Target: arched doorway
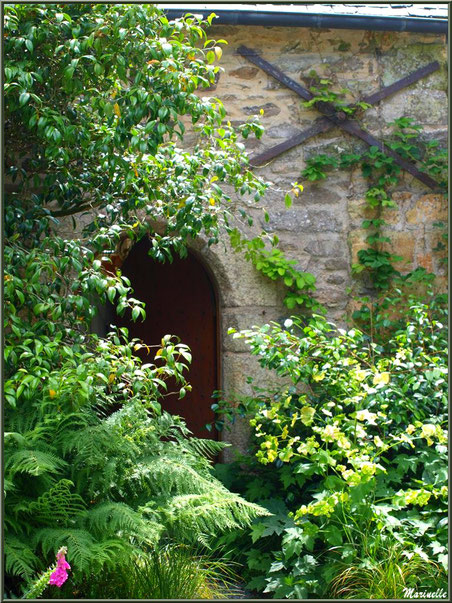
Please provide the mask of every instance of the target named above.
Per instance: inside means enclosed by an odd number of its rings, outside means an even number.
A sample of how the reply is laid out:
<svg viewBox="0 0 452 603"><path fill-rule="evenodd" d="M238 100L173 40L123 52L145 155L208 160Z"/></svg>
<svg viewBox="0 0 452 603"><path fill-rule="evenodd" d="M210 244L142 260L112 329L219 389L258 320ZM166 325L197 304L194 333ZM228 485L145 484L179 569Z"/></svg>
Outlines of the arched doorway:
<svg viewBox="0 0 452 603"><path fill-rule="evenodd" d="M119 326L127 326L131 338L136 337L151 345L158 344L165 334L177 335L181 341L189 346L192 354L192 362L189 369L188 380L192 386L192 391L179 401L177 395L168 396L161 401L163 409L185 418L188 428L198 437L218 439L216 430L208 431L204 424L214 421L214 414L211 408L213 391L218 389L218 342L217 299L214 286L205 268L193 253L189 252L187 258L182 259L175 257L172 263L160 263L152 259L148 254L150 242L146 236L132 248L122 267L122 274L130 279L134 291L133 296L146 303L146 321L133 322L128 315L122 317L116 316L115 323Z"/></svg>

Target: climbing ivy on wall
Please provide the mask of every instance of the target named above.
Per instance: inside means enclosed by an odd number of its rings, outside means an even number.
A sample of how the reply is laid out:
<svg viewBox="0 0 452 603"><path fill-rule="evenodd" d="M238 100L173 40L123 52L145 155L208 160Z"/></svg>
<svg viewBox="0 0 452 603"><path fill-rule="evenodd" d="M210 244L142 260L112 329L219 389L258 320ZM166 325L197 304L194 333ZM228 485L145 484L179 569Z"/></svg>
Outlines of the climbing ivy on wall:
<svg viewBox="0 0 452 603"><path fill-rule="evenodd" d="M436 276L419 267L404 275L397 270L396 264L405 258L388 250L391 240L387 230L388 225L384 217L387 210L397 210L397 204L392 195L400 181L402 169L396 158L373 145L363 151L343 152L336 154L319 154L309 158L301 175L301 180L314 181L322 180L334 171L361 167L362 174L368 183L368 188L364 195L366 206L371 212L371 217L363 219L361 227L367 231L366 246L358 251L357 262L352 265L352 271L355 276L366 277L366 282L377 296L388 290L395 282L430 283ZM245 253L245 257L264 275L274 280L281 280L288 289L283 302L290 310L300 307L318 312L326 311L313 297L316 289L314 274L298 271L295 260L288 260L277 247L278 237L265 232L251 239L244 237L237 228L229 229L230 240L234 249ZM402 117L388 124L392 128L390 133L383 141L384 147L410 163L437 182L439 192L447 194L447 151L440 147L438 140L428 140L423 137L423 128L410 117ZM327 107L342 119L354 117L359 120L362 112L370 107L368 103L360 101L348 105L345 100L350 90L342 87L337 93L331 89L333 81L326 77L320 77L315 71L311 71L309 79L312 99L301 103L306 109L314 106ZM441 240L433 251L442 251L446 248L447 235L444 224L439 222L434 225L443 229ZM292 193L298 196L303 187L296 182L292 186ZM291 206L292 198L288 192L285 197L286 208ZM363 318L368 308L363 305L364 313L356 312L354 318ZM270 219L265 211L265 221ZM441 258L440 262L445 262L447 258ZM270 251L266 246L266 241L270 246ZM360 300L366 302L368 297Z"/></svg>
<svg viewBox="0 0 452 603"><path fill-rule="evenodd" d="M374 217L363 219L362 227L367 230L366 247L358 251L358 262L352 265L353 274L367 273L376 291L387 290L393 278L400 276L400 272L395 268L395 264L404 258L387 250L383 247L392 241L385 230L387 223L383 216L386 209L397 209L397 204L392 197L392 193L399 182L402 170L392 157L385 154L376 147L372 146L363 152L330 154L320 154L309 158L301 175L305 180L314 181L324 180L334 170L350 169L361 165L362 174L368 182L368 188L364 195L367 207L373 211ZM392 133L383 141L388 148L395 151L403 158L415 162L421 170L435 178L438 183L438 188L443 194L447 194L447 151L440 148L437 140L425 141L421 138L422 126L416 124L412 118L402 117L389 124L392 128ZM423 269L417 269L416 274L418 279L422 274L425 280L430 278ZM443 232L443 238L447 240L447 235Z"/></svg>

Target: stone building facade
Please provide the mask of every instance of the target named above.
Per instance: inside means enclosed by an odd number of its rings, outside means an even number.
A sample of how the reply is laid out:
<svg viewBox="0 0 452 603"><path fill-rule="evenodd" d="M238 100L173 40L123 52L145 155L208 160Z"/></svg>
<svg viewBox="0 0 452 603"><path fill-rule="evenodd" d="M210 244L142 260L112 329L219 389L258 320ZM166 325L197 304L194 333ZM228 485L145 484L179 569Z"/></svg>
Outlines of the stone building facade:
<svg viewBox="0 0 452 603"><path fill-rule="evenodd" d="M447 147L447 46L444 34L299 27L229 25L213 25L209 31L209 38L227 40L220 63L222 69L214 89L200 93L222 99L232 124L241 124L251 115L263 113L261 119L265 132L261 140L251 139L245 142L251 156L284 141L298 131L309 127L319 115L315 108L305 108L299 96L243 57L237 50L241 45L251 48L294 80L302 84L311 70L333 81L332 89L347 89L350 102L388 85L433 61L439 61L439 69L366 110L360 121L361 125L379 140L390 132L389 123L400 117L410 117L423 127L423 137L439 140L442 146ZM254 170L271 184L264 203L271 219L265 223L262 210L247 202L247 209L254 218L254 234L265 228L279 235L280 247L289 259L295 259L300 270L313 273L317 279L316 297L327 309L329 318L341 322L350 307L351 300L348 291L353 282L351 268L368 234L362 227L362 220L373 216L366 206L364 196L368 186L359 168L334 172L322 182L309 183L300 177L308 158L320 153L365 150L366 144L334 126ZM219 386L227 398L232 392L250 393L249 375L260 385L268 384L273 377L261 369L243 342L227 335L228 328L243 329L287 316L289 312L283 304L285 288L258 273L245 259L222 244L210 247L198 239L192 249L210 274L218 305L218 348ZM435 224L447 221L447 202L445 197L432 190L404 171L393 196L399 208L385 211L386 233L391 239L388 249L405 259L396 267L403 272L422 266L438 275L439 283L445 288L447 283L446 268L434 250L441 234ZM238 423L222 437L243 449L246 442L247 425ZM289 209L284 208L284 192L296 181L303 183L304 190Z"/></svg>
<svg viewBox="0 0 452 603"><path fill-rule="evenodd" d="M308 128L319 115L316 110L303 108L301 98L239 54L237 48L243 45L251 48L294 80L303 84L303 78L313 69L320 75L333 80L335 89L346 88L355 100L390 84L420 67L435 60L440 63L440 69L365 111L361 124L379 140L390 132L389 123L400 117L410 117L423 127L423 137L439 140L442 146L447 147L447 50L445 36L436 34L365 31L361 30L219 25L210 28L209 37L228 40L220 64L222 68L215 90L208 92L224 101L229 120L234 124L242 123L251 115L264 112L261 120L266 132L261 140L249 140L246 145L251 154L256 154L289 138L295 131ZM298 269L313 273L317 279L316 298L327 307L331 319L340 321L349 308L350 300L347 290L352 284L351 265L356 262L358 250L364 247L367 233L361 226L363 219L373 217L363 198L368 186L359 169L334 172L323 181L314 183L303 181L299 175L312 155L366 149L366 144L334 126L329 132L316 136L255 169L256 173L273 183L266 197L265 205L270 217L270 222L265 224L261 210L249 209L255 220L255 229L269 228L279 236L281 248L290 259L296 259ZM283 290L259 274L242 258L219 247L198 249L214 275L220 299L222 388L227 394L232 391L249 392L246 376L251 374L259 384L270 377L262 373L242 342L227 336L228 327L245 328L280 318L288 313L282 302ZM404 171L394 195L398 208L385 210L386 233L392 240L387 249L405 258L395 266L404 273L420 265L436 273L442 286L447 285L446 266L440 262L441 254L433 252L441 234L435 223L447 221L447 200ZM294 181L302 182L304 190L289 210L285 208L281 190L290 188ZM235 433L225 436L238 444L243 440L240 428L235 428Z"/></svg>

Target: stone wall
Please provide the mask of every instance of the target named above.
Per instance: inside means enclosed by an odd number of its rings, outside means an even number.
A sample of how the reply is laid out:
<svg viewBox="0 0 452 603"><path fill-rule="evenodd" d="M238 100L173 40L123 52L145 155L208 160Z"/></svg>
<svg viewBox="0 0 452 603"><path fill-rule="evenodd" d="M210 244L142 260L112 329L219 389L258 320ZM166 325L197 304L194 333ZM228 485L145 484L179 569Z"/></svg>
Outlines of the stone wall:
<svg viewBox="0 0 452 603"><path fill-rule="evenodd" d="M402 116L410 117L423 126L426 137L438 139L447 146L447 50L444 36L422 34L247 26L213 26L208 37L228 40L220 64L223 68L215 89L205 93L222 99L232 124L242 123L251 115L264 111L261 120L266 130L263 139L246 141L249 153L256 153L282 142L299 130L309 127L319 115L316 110L303 108L300 97L236 53L240 44L250 47L301 84L311 69L334 80L334 89L348 88L351 92L350 101L387 85L434 60L440 61L441 69L364 112L361 124L379 139L389 132L388 123ZM367 187L359 169L334 173L321 183L302 182L300 174L309 156L346 149L364 149L366 145L336 127L286 152L262 167L255 168L256 173L274 183L264 202L271 218L268 225L263 220L262 211L253 210L257 230L268 227L278 234L281 247L289 258L296 259L300 270L314 273L317 278L317 297L327 308L331 319L341 320L350 302L346 289L351 285L351 265L367 234L361 227L362 220L373 216L363 200ZM247 392L246 375L252 375L259 384L269 379L249 355L245 346L226 335L228 327L243 328L281 318L287 311L282 304L283 290L255 272L243 259L219 247L201 251L215 276L220 295L222 332L222 386L226 393L233 391ZM402 272L420 266L435 271L446 284L445 268L433 250L440 234L433 223L447 219L447 201L404 172L394 197L399 209L385 211L391 250L406 259L397 266ZM304 191L289 210L285 209L280 189L288 189L295 180L303 183ZM240 446L246 439L246 428L238 425L226 438Z"/></svg>
<svg viewBox="0 0 452 603"><path fill-rule="evenodd" d="M246 142L249 153L257 153L285 140L297 130L308 128L319 115L317 111L303 108L300 98L237 53L238 46L244 45L252 48L300 84L311 69L335 80L334 89L347 88L352 92L351 101L387 85L434 60L440 61L441 69L364 112L363 125L379 139L388 131L388 122L402 116L412 117L424 127L425 135L447 144L447 79L445 38L439 35L246 26L213 26L208 37L228 40L220 64L223 69L215 89L201 94L219 97L225 104L229 120L234 124L243 123L249 116L265 110L261 120L266 130L262 140L251 139ZM341 321L351 302L346 289L352 284L351 267L367 233L360 227L363 219L373 217L363 198L367 188L359 170L338 172L320 183L302 182L300 174L309 156L346 149L364 149L365 145L336 127L275 158L267 165L255 169L257 173L273 183L264 201L271 219L268 225L263 219L263 211L247 204L255 219L255 234L265 227L274 230L280 239L280 246L290 259L295 259L301 270L311 272L317 277L317 299L326 306L330 319ZM246 377L251 375L258 385L273 384L274 376L262 370L243 342L226 335L229 327L240 329L282 318L289 313L283 304L284 287L265 278L240 256L221 244L210 248L200 239L192 245L209 269L218 291L220 321L221 387L227 396L230 392L251 393ZM394 196L399 206L397 210L387 210L385 217L392 242L392 250L407 260L397 268L406 271L420 265L435 271L446 284L445 268L433 250L440 234L433 223L447 219L447 204L444 198L432 192L408 174L404 174ZM222 437L241 448L246 445L247 425L240 422ZM295 180L303 183L305 189L290 209L285 209L282 190L289 188ZM70 235L72 229L68 220L67 229L62 224L62 234ZM230 452L224 455L226 460L232 456Z"/></svg>

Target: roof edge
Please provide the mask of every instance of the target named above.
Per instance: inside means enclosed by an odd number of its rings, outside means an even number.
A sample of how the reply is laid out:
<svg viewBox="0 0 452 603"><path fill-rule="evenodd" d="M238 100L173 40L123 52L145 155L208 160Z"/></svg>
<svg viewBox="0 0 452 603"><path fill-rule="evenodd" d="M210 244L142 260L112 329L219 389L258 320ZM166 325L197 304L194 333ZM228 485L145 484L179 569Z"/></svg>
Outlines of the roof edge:
<svg viewBox="0 0 452 603"><path fill-rule="evenodd" d="M219 17L213 21L214 25L223 24L261 26L297 27L367 30L372 31L390 31L447 34L448 30L448 19L444 19L416 17L390 17L354 15L344 15L286 13L274 11L259 11L247 10L235 11L231 9L219 9L213 10L202 8L198 9L163 9L169 19L179 18L188 12L201 15L205 18L213 12Z"/></svg>

